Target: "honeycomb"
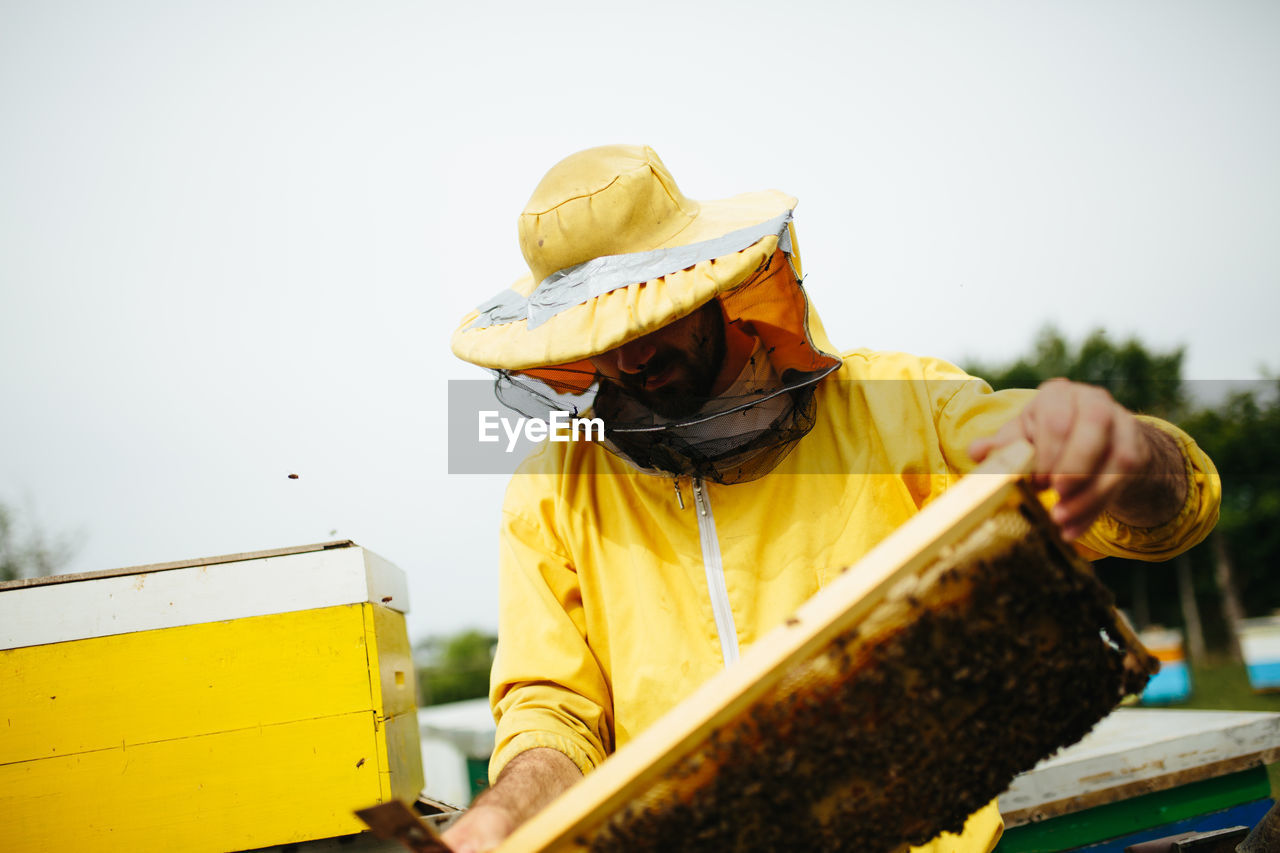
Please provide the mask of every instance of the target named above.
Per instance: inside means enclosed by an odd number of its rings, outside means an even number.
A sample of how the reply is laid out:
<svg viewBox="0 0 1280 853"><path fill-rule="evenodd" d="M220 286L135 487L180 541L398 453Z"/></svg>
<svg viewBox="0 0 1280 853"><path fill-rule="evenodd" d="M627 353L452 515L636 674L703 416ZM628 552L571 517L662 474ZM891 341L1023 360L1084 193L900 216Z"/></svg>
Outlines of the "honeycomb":
<svg viewBox="0 0 1280 853"><path fill-rule="evenodd" d="M647 788L593 827L577 829L570 847L594 851L763 851L808 850L889 853L963 827L967 817L1000 794L1014 777L1063 746L1077 741L1127 694L1139 692L1158 665L1121 622L1111 596L1084 561L1063 544L1034 499L1005 506L920 571L897 582L859 624L788 670L770 691L682 755Z"/></svg>

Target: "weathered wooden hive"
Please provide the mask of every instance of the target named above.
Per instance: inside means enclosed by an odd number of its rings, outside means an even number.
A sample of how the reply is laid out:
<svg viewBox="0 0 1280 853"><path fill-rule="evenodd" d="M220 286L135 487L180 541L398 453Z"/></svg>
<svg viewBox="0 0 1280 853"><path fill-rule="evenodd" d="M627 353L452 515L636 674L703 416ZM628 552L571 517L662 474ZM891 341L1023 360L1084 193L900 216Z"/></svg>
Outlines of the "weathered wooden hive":
<svg viewBox="0 0 1280 853"><path fill-rule="evenodd" d="M885 853L961 828L967 816L999 795L1016 774L1083 735L1127 694L1139 692L1158 664L1129 631L1089 566L1062 542L1035 495L1020 481L1030 450L1021 445L995 459L917 516L714 679L513 835L501 851L813 850Z"/></svg>
<svg viewBox="0 0 1280 853"><path fill-rule="evenodd" d="M400 569L348 541L282 550L0 584L0 814L0 848L9 853L58 849L227 851L344 835L364 829L352 810L398 797L412 801L423 787L413 670L403 613L408 609L407 585Z"/></svg>

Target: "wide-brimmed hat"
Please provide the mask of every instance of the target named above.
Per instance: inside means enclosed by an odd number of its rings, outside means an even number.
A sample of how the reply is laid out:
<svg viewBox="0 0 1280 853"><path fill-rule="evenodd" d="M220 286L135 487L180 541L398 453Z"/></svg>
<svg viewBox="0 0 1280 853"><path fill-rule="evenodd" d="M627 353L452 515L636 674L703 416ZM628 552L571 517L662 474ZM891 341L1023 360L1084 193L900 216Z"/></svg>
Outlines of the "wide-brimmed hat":
<svg viewBox="0 0 1280 853"><path fill-rule="evenodd" d="M575 153L554 166L539 184L519 218L519 240L530 273L466 316L451 340L454 353L464 360L502 372L544 373L537 368L574 366L674 321L768 268L776 252L786 254L790 274L800 276L790 216L797 199L776 190L748 193L721 200L699 201L686 197L656 153L647 146L612 145ZM798 314L803 329L806 304L798 292L786 310Z"/></svg>

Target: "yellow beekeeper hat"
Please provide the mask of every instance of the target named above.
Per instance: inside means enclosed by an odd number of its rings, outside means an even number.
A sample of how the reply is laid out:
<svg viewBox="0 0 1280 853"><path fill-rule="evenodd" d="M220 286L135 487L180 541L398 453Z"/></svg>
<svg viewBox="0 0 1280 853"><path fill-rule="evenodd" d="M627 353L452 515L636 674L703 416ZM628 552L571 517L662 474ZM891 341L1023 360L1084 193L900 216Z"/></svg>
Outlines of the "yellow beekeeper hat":
<svg viewBox="0 0 1280 853"><path fill-rule="evenodd" d="M542 179L519 218L519 242L531 273L467 315L452 338L452 350L462 359L497 371L526 373L570 390L584 390L592 372L587 359L662 327L736 287L759 271L784 267L795 294L769 300L768 316L759 318L758 326L791 323L804 330L807 304L796 282L800 274L790 216L797 199L772 189L713 201L697 201L684 196L658 155L648 146L610 145L578 152L557 163ZM806 370L829 362L809 342L793 365ZM774 264L775 252L784 253L790 264Z"/></svg>

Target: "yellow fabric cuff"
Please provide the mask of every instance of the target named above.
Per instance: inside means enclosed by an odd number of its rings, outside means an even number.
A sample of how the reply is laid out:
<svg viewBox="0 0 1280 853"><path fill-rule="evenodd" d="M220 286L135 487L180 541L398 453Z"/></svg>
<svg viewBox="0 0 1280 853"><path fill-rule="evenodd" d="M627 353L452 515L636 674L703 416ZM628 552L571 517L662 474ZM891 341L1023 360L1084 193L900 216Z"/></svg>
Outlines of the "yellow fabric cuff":
<svg viewBox="0 0 1280 853"><path fill-rule="evenodd" d="M1216 525L1221 495L1221 484L1215 466L1189 435L1168 422L1150 416L1138 415L1139 420L1172 437L1182 454L1187 487L1183 505L1173 518L1161 525L1150 528L1137 528L1126 524L1104 511L1077 544L1102 555L1149 561L1161 561L1177 555L1201 542Z"/></svg>
<svg viewBox="0 0 1280 853"><path fill-rule="evenodd" d="M549 748L560 752L574 762L584 776L595 768L596 762L588 752L570 738L562 735L544 731L526 731L515 736L491 756L489 767L489 780L491 785L495 783L503 768L520 753L537 748Z"/></svg>

